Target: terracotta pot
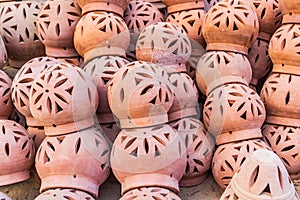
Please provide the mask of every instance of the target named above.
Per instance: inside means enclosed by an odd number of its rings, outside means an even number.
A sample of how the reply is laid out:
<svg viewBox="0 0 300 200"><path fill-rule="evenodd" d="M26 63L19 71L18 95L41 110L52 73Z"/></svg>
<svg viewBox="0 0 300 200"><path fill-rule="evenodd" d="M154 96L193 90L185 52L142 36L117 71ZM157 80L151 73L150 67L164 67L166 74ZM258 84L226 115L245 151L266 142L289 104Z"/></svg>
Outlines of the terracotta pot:
<svg viewBox="0 0 300 200"><path fill-rule="evenodd" d="M108 162L110 151L108 144L102 135L95 127L91 127L91 128L65 135L54 137L46 137L42 143L37 153L36 160L36 169L42 181L40 191L45 193L48 189L65 188L70 188L83 191L89 193L97 199L99 186L105 181L109 174L110 170L108 164Z"/></svg>
<svg viewBox="0 0 300 200"><path fill-rule="evenodd" d="M240 84L227 84L212 91L207 98L204 107L203 115L204 119L204 124L208 131L216 137L218 145L226 143L262 137L260 129L264 122L266 117L266 113L264 105L261 99L257 93L248 87L244 85Z"/></svg>
<svg viewBox="0 0 300 200"><path fill-rule="evenodd" d="M2 186L24 181L30 178L29 171L34 161L35 151L33 142L25 128L13 121L7 120L0 120L0 139L1 143L0 144L1 148L0 155L0 185Z"/></svg>
<svg viewBox="0 0 300 200"><path fill-rule="evenodd" d="M109 84L108 91L108 99L110 107L117 121L121 128L130 128L152 126L163 124L168 122L168 116L167 114L173 103L174 94L169 87L168 76L166 72L157 65L144 62L133 62L123 67L115 73Z"/></svg>
<svg viewBox="0 0 300 200"><path fill-rule="evenodd" d="M184 73L176 73L171 75L170 76L170 80L171 84L169 85L170 89L174 92L174 97L173 104L168 113L169 120L170 122L176 120L187 117L195 116L199 115L198 100L198 91L193 80L186 74Z"/></svg>
<svg viewBox="0 0 300 200"><path fill-rule="evenodd" d="M252 70L252 74L251 85L257 86L259 79L263 78L266 75L271 71L273 65L268 53L269 42L265 41L266 40L257 39L249 50L248 58L251 64Z"/></svg>
<svg viewBox="0 0 300 200"><path fill-rule="evenodd" d="M97 111L97 116L100 124L111 123L115 122L113 115L109 106L108 99L107 100L108 92L108 82L117 71L122 67L129 63L127 60L121 57L115 56L103 56L101 57L97 57L88 62L84 64L84 71L90 76L97 87L100 102Z"/></svg>
<svg viewBox="0 0 300 200"><path fill-rule="evenodd" d="M210 134L206 132L204 126L200 120L192 118L185 118L179 120L176 122L170 124L176 131L181 137L184 142L185 140L185 144L187 151L187 164L183 178L180 181L180 186L193 186L198 185L204 182L208 175L214 151L215 144L213 139Z"/></svg>
<svg viewBox="0 0 300 200"><path fill-rule="evenodd" d="M79 6L75 0L67 0L63 1L55 0L47 0L39 12L37 19L37 26L38 36L46 48L46 55L53 57L73 57L78 55L74 47L73 40L73 36L76 25L80 18L81 14L81 10Z"/></svg>
<svg viewBox="0 0 300 200"><path fill-rule="evenodd" d="M6 73L1 70L0 71L0 120L3 119L8 119L8 118L13 111L13 104L11 98L11 92L12 82L11 80Z"/></svg>
<svg viewBox="0 0 300 200"><path fill-rule="evenodd" d="M300 34L300 24L285 24L287 25L282 25L274 34L271 39L269 49L269 54L271 59L274 64L273 70L274 72L285 73L295 74L300 75L299 70L300 57L298 53L299 50L300 38L298 35Z"/></svg>
<svg viewBox="0 0 300 200"><path fill-rule="evenodd" d="M51 71L46 70L38 75L32 85L29 96L29 104L31 113L38 123L43 125L45 128L45 133L47 136L60 135L69 133L90 127L94 125L94 121L93 117L96 111L99 102L97 89L90 76L89 76L81 69L77 67L73 67L70 64L70 67ZM56 64L59 65L64 65L69 66L66 64ZM51 67L57 66L55 65Z"/></svg>
<svg viewBox="0 0 300 200"><path fill-rule="evenodd" d="M16 68L20 68L24 63L33 58L39 56L45 55L44 46L40 41L37 35L36 25L37 15L43 3L36 1L15 1L13 2L5 2L1 3L0 10L1 15L0 24L0 34L3 38L7 50L10 66Z"/></svg>
<svg viewBox="0 0 300 200"><path fill-rule="evenodd" d="M300 178L300 161L299 157L300 145L300 130L298 126L296 127L288 126L279 124L274 124L266 123L262 129L263 134L266 140L273 150L281 159L289 173L291 179L296 180Z"/></svg>
<svg viewBox="0 0 300 200"><path fill-rule="evenodd" d="M299 23L300 19L300 10L299 12L300 6L300 2L296 1L285 0L281 0L280 2L279 0L279 6L283 16L283 24L290 24Z"/></svg>
<svg viewBox="0 0 300 200"><path fill-rule="evenodd" d="M106 135L107 140L111 142L112 143L113 143L121 130L119 126L115 123L110 123L108 124L100 124L100 129L102 133L103 133L105 137Z"/></svg>
<svg viewBox="0 0 300 200"><path fill-rule="evenodd" d="M131 200L146 199L150 199L169 200L181 200L176 194L169 190L163 188L157 187L144 187L140 188L131 190L123 195L119 200Z"/></svg>
<svg viewBox="0 0 300 200"><path fill-rule="evenodd" d="M259 22L256 14L250 2L246 1L234 0L225 0L215 5L208 11L206 15L202 26L202 30L203 36L207 44L206 50L210 50L233 51L247 55L248 52L248 48L250 48L258 35L259 27Z"/></svg>
<svg viewBox="0 0 300 200"><path fill-rule="evenodd" d="M184 30L177 26L169 22L158 22L147 27L142 31L137 42L136 51L136 56L138 60L140 60L159 64L166 70L171 73L178 72L186 72L186 63L189 58L191 54L191 44L189 39L187 35Z"/></svg>
<svg viewBox="0 0 300 200"><path fill-rule="evenodd" d="M193 40L198 43L204 47L206 46L205 41L202 36L201 31L203 21L205 14L203 9L194 9L192 10L186 10L172 13L167 17L166 21L174 24L185 30L185 31L191 40Z"/></svg>
<svg viewBox="0 0 300 200"><path fill-rule="evenodd" d="M280 160L278 156L271 151L265 149L261 149L254 152L250 155L242 166L239 172L237 172L223 194L220 200L232 199L234 198L238 199L257 200L275 200L280 199L291 200L295 200L299 199L299 198L293 184L290 180L287 172L284 166Z"/></svg>
<svg viewBox="0 0 300 200"><path fill-rule="evenodd" d="M249 84L251 80L252 76L252 71L251 66L249 61L245 55L233 52L213 51L209 51L200 58L196 71L196 80L198 87L202 93L207 95L211 92L218 87L228 83L236 83Z"/></svg>
<svg viewBox="0 0 300 200"><path fill-rule="evenodd" d="M1 192L0 193L0 198L4 200L10 200L12 199L8 196Z"/></svg>
<svg viewBox="0 0 300 200"><path fill-rule="evenodd" d="M124 15L124 19L131 33L131 43L136 44L136 42L138 38L141 31L146 27L157 22L163 22L164 20L162 15L158 9L152 4L148 2L139 0L131 0Z"/></svg>
<svg viewBox="0 0 300 200"><path fill-rule="evenodd" d="M113 13L97 11L88 13L81 18L76 27L74 34L74 43L75 47L79 54L83 56L85 62L86 62L96 57L104 56L108 55L112 55L125 57L125 52L130 42L130 34L128 30L127 26L124 20L120 16Z"/></svg>
<svg viewBox="0 0 300 200"><path fill-rule="evenodd" d="M1 36L0 37L0 69L6 64L7 60L7 53L5 45L3 40Z"/></svg>
<svg viewBox="0 0 300 200"><path fill-rule="evenodd" d="M132 189L143 187L159 187L166 188L176 193L179 192L178 182L182 177L184 173L187 161L184 143L180 137L170 126L165 124L165 125L151 127L147 128L131 129L124 129L120 132L113 145L110 161L113 172L115 176L122 185L122 195Z"/></svg>
<svg viewBox="0 0 300 200"><path fill-rule="evenodd" d="M204 4L203 0L198 0L200 1L194 0L162 0L162 2L166 5L168 10L168 14L185 10L199 9L203 9L204 8Z"/></svg>
<svg viewBox="0 0 300 200"><path fill-rule="evenodd" d="M219 2L224 1L222 0L203 0L204 2L204 11L206 12L212 7Z"/></svg>
<svg viewBox="0 0 300 200"><path fill-rule="evenodd" d="M124 12L127 8L128 4L129 4L130 0L78 0L78 3L79 5L82 9L82 15L84 15L87 13L95 11L99 11L112 12L121 16L122 18L124 13Z"/></svg>
<svg viewBox="0 0 300 200"><path fill-rule="evenodd" d="M216 150L213 157L212 164L212 172L215 180L222 189L224 190L228 185L235 173L238 172L242 165L247 159L251 154L253 152L259 149L266 149L271 150L269 146L263 141L259 139L254 140L246 140L239 142L230 143L219 146Z"/></svg>
<svg viewBox="0 0 300 200"><path fill-rule="evenodd" d="M35 200L47 200L52 199L69 200L69 199L76 200L95 200L91 195L85 192L79 190L73 189L65 189L61 188L59 189L50 189L42 193L37 197L36 196Z"/></svg>
<svg viewBox="0 0 300 200"><path fill-rule="evenodd" d="M261 95L267 110L268 115L266 121L270 123L275 123L279 120L284 124L288 126L293 126L298 127L299 121L299 112L300 101L299 103L300 94L296 86L296 85L300 84L300 76L292 75L289 74L273 73L267 80L264 85L262 90Z"/></svg>

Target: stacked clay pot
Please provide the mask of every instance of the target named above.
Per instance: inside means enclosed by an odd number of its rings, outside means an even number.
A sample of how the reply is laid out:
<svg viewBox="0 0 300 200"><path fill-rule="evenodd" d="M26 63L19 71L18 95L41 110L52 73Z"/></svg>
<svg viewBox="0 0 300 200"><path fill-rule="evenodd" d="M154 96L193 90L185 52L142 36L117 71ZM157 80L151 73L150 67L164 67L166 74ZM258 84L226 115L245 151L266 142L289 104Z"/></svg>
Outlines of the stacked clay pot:
<svg viewBox="0 0 300 200"><path fill-rule="evenodd" d="M109 146L102 134L94 125L94 115L98 105L98 94L97 89L91 78L81 69L70 64L64 63L52 64L37 75L31 85L29 96L29 103L30 113L38 124L44 127L46 137L42 142L37 150L35 166L38 174L41 179L41 186L40 191L42 194L36 199L46 199L50 198L48 194L55 194L54 196L66 196L78 193L91 199L97 198L99 187L108 177L110 170L108 164L110 152Z"/></svg>
<svg viewBox="0 0 300 200"><path fill-rule="evenodd" d="M196 81L201 92L207 96L203 112L204 125L208 132L216 137L217 148L212 161L212 171L216 181L222 189L225 189L232 177L251 153L256 150L269 147L262 140L261 126L263 125L266 115L264 104L257 93L249 87L252 76L251 66L247 57L248 50L252 45L258 34L259 25L257 16L250 3L246 0L225 0L213 6L208 12L204 20L202 28L204 39L206 40L208 52L201 57L197 66Z"/></svg>
<svg viewBox="0 0 300 200"><path fill-rule="evenodd" d="M300 59L298 47L300 43L299 30L300 17L299 12L300 6L299 2L283 0L279 2L279 5L283 15L283 24L274 34L271 39L269 49L269 54L274 65L272 73L266 81L261 92L261 94L267 110L267 118L263 130L263 134L273 150L281 159L285 165L290 175L293 180L300 178L300 160L298 154L300 147L299 122L300 116L298 111L299 93L297 89L300 72L298 68L300 61Z"/></svg>

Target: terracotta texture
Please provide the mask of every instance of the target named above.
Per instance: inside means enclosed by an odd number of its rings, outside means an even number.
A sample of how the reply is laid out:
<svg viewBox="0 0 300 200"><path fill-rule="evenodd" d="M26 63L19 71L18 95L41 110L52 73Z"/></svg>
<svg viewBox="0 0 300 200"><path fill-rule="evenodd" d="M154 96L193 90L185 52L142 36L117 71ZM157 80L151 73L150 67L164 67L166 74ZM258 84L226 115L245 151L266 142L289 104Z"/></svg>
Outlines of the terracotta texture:
<svg viewBox="0 0 300 200"><path fill-rule="evenodd" d="M186 117L196 116L199 115L198 100L198 91L193 80L186 74L184 73L174 73L176 74L171 74L169 79L171 84L170 83L170 88L174 93L174 97L173 104L170 109L168 113L169 120L170 122L176 120Z"/></svg>
<svg viewBox="0 0 300 200"><path fill-rule="evenodd" d="M88 76L81 68L71 66L66 68L50 71L45 70L44 72L39 74L35 79L30 90L29 101L30 110L32 115L37 121L37 122L45 127L45 133L47 136L52 135L59 135L68 133L87 128L93 125L94 121L93 117L96 111L99 102L97 89L90 76ZM57 64L51 67L61 66L68 65L66 64Z"/></svg>
<svg viewBox="0 0 300 200"><path fill-rule="evenodd" d="M278 122L279 119L282 123L289 126L293 126L297 127L299 124L299 107L300 101L299 103L300 94L296 86L300 83L300 76L292 75L288 74L274 73L266 80L261 93L261 96L266 107L268 115L267 118L267 122L274 123Z"/></svg>
<svg viewBox="0 0 300 200"><path fill-rule="evenodd" d="M45 193L48 189L63 188L70 188L83 191L89 193L94 197L98 197L98 190L100 185L105 181L109 174L110 170L108 164L110 150L106 141L100 132L95 128L94 127L70 134L54 137L46 137L38 150L36 158L36 169L42 181L40 191Z"/></svg>
<svg viewBox="0 0 300 200"><path fill-rule="evenodd" d="M81 14L81 10L79 6L76 1L72 0L58 1L60 0L47 0L44 4L39 13L37 17L37 26L38 36L45 46L46 48L46 55L54 57L73 57L78 55L74 47L73 40L73 36L76 25L80 18Z"/></svg>
<svg viewBox="0 0 300 200"><path fill-rule="evenodd" d="M289 173L291 179L295 180L300 178L300 160L299 156L300 148L300 131L299 127L285 126L286 125L274 124L266 123L262 129L262 131L266 141L269 143L272 149L281 159Z"/></svg>
<svg viewBox="0 0 300 200"><path fill-rule="evenodd" d="M245 55L233 52L213 51L209 51L202 56L199 61L197 66L196 73L196 80L198 87L202 93L207 95L213 90L218 87L227 83L244 83L249 84L251 80L252 76L252 72L251 65L249 61Z"/></svg>
<svg viewBox="0 0 300 200"><path fill-rule="evenodd" d="M298 200L299 198L293 184L290 180L287 172L284 166L277 155L271 151L263 149L261 149L254 152L250 155L242 166L239 172L235 175L223 194L220 200L234 199L249 200L275 200L279 199L292 200Z"/></svg>
<svg viewBox="0 0 300 200"><path fill-rule="evenodd" d="M211 92L207 98L204 107L203 115L204 121L205 126L210 133L216 136L217 141L216 141L218 145L221 144L249 139L254 138L258 138L262 137L260 129L264 122L266 117L266 113L264 105L261 99L257 93L253 90L246 86L241 84L226 84L226 85L219 87Z"/></svg>
<svg viewBox="0 0 300 200"><path fill-rule="evenodd" d="M109 84L108 91L108 99L110 107L116 118L121 128L130 128L150 126L154 126L168 122L168 116L167 114L173 103L173 91L169 88L168 75L164 70L157 65L149 63L136 61L123 67L114 75Z"/></svg>
<svg viewBox="0 0 300 200"><path fill-rule="evenodd" d="M138 60L140 60L159 64L166 70L170 72L186 72L186 65L185 65L191 54L191 44L189 39L187 35L184 30L177 26L169 22L160 22L155 24L154 24L147 27L143 30L139 37L136 48L136 55Z"/></svg>
<svg viewBox="0 0 300 200"><path fill-rule="evenodd" d="M108 124L100 124L100 129L102 133L106 136L107 140L111 142L112 143L114 142L117 136L121 130L119 126L115 123L110 123Z"/></svg>
<svg viewBox="0 0 300 200"><path fill-rule="evenodd" d="M200 184L205 181L208 175L208 171L210 168L215 146L214 141L211 135L207 133L201 121L197 119L193 118L184 118L170 124L178 133L181 137L184 142L185 140L185 144L187 151L187 164L183 178L180 181L180 186L194 186Z"/></svg>
<svg viewBox="0 0 300 200"><path fill-rule="evenodd" d="M51 199L70 200L95 200L91 195L85 192L79 190L73 189L65 189L59 188L61 189L50 189L44 192L34 199L37 200L47 200Z"/></svg>
<svg viewBox="0 0 300 200"><path fill-rule="evenodd" d="M8 119L8 118L13 111L13 105L11 97L11 90L12 82L11 80L6 73L1 70L0 71L0 119Z"/></svg>
<svg viewBox="0 0 300 200"><path fill-rule="evenodd" d="M296 1L285 0L281 0L280 2L279 0L279 6L281 11L283 15L283 24L298 23L300 20L300 2Z"/></svg>
<svg viewBox="0 0 300 200"><path fill-rule="evenodd" d="M169 190L163 188L157 187L144 187L140 188L131 190L125 194L119 199L122 200L133 200L150 199L169 200L181 200L176 194Z"/></svg>
<svg viewBox="0 0 300 200"><path fill-rule="evenodd" d="M81 67L81 69L84 61L83 57L79 56L75 56L77 57L71 57L67 58L61 57L57 57L55 58L59 60L59 61L71 64L75 66Z"/></svg>
<svg viewBox="0 0 300 200"><path fill-rule="evenodd" d="M206 12L212 7L219 2L224 1L222 0L203 0L204 2L204 11Z"/></svg>
<svg viewBox="0 0 300 200"><path fill-rule="evenodd" d="M97 87L98 92L99 96L99 105L97 110L97 114L98 120L100 124L109 123L115 122L113 115L109 106L108 99L107 100L108 94L108 83L109 81L116 72L122 67L129 63L127 60L121 57L115 56L103 56L101 57L97 57L88 62L84 64L84 71L90 76Z"/></svg>
<svg viewBox="0 0 300 200"><path fill-rule="evenodd" d="M88 13L81 18L76 27L74 34L74 43L75 47L79 54L83 56L85 62L99 56L112 55L125 57L125 52L129 45L130 41L130 34L126 24L124 20L120 16L113 13L107 12L96 11Z"/></svg>
<svg viewBox="0 0 300 200"><path fill-rule="evenodd" d="M271 150L269 146L266 143L259 139L254 140L246 140L239 142L230 143L223 145L221 145L217 148L213 157L212 166L212 172L215 179L219 186L224 190L228 185L235 173L238 172L242 165L253 152L259 149L266 149Z"/></svg>
<svg viewBox="0 0 300 200"><path fill-rule="evenodd" d="M19 182L26 180L30 178L29 171L34 161L35 152L34 145L32 140L27 132L24 127L13 121L7 120L0 120L0 139L1 143L0 144L1 148L0 155L0 160L1 165L0 170L0 186L7 185Z"/></svg>
<svg viewBox="0 0 300 200"><path fill-rule="evenodd" d="M0 37L0 69L6 64L7 60L7 53L5 45L3 40L1 36Z"/></svg>
<svg viewBox="0 0 300 200"><path fill-rule="evenodd" d="M17 73L13 81L12 86L12 101L17 110L23 115L25 116L28 125L31 126L40 126L36 120L33 117L30 110L29 101L29 96L30 90L35 79L39 74L41 72L45 69L55 64L59 63L59 61L53 58L49 57L38 57L30 60L23 65Z"/></svg>
<svg viewBox="0 0 300 200"><path fill-rule="evenodd" d="M166 5L168 10L168 14L185 10L199 9L203 9L204 8L204 4L203 0L195 1L197 0L162 0L162 2Z"/></svg>
<svg viewBox="0 0 300 200"><path fill-rule="evenodd" d="M206 14L202 27L203 36L207 44L206 50L211 50L232 51L244 54L248 54L248 48L250 48L258 35L259 27L259 23L258 18L250 2L246 1L234 0L225 0L213 6Z"/></svg>
<svg viewBox="0 0 300 200"><path fill-rule="evenodd" d="M269 49L269 54L271 59L274 64L273 71L276 72L280 72L300 75L299 70L300 57L298 53L299 52L300 38L299 36L300 32L300 24L285 24L287 25L282 25L274 34L271 39Z"/></svg>
<svg viewBox="0 0 300 200"><path fill-rule="evenodd" d="M0 35L2 36L7 50L10 66L17 68L19 68L27 61L35 57L44 55L45 53L43 44L40 41L37 35L36 25L37 15L43 3L35 1L19 1L17 2L5 2L1 3L0 12Z"/></svg>
<svg viewBox="0 0 300 200"><path fill-rule="evenodd" d="M122 195L128 191L136 188L145 187L160 187L167 188L178 194L179 190L178 183L184 174L187 160L186 155L186 151L184 143L180 137L170 126L165 124L164 125L146 128L132 129L124 129L120 132L113 145L110 161L113 172L115 176L122 185Z"/></svg>
<svg viewBox="0 0 300 200"><path fill-rule="evenodd" d="M82 15L83 15L90 12L97 11L101 11L112 12L118 14L118 15L123 16L124 13L130 1L131 0L78 0L78 3L79 5L82 9Z"/></svg>

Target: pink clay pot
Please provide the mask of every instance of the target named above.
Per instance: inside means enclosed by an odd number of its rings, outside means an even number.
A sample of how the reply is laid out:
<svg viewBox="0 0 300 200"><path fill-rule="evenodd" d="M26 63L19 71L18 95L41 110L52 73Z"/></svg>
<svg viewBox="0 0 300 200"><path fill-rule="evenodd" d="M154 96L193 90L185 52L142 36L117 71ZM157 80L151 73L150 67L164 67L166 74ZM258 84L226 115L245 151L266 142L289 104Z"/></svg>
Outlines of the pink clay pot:
<svg viewBox="0 0 300 200"><path fill-rule="evenodd" d="M181 200L176 194L169 190L163 188L157 187L141 187L143 188L134 189L129 191L122 196L119 200L133 200L150 199L169 200Z"/></svg>
<svg viewBox="0 0 300 200"><path fill-rule="evenodd" d="M51 199L64 200L95 200L91 195L85 192L79 190L73 189L65 189L61 188L59 189L50 189L42 193L37 197L36 196L35 200L47 200Z"/></svg>
<svg viewBox="0 0 300 200"><path fill-rule="evenodd" d="M204 7L204 3L203 0L198 0L200 1L194 0L162 0L162 2L166 5L168 10L168 14L175 13L173 12L178 12L186 10L201 9L205 8Z"/></svg>
<svg viewBox="0 0 300 200"><path fill-rule="evenodd" d="M8 118L11 114L13 111L13 104L11 98L11 92L12 82L8 75L4 72L1 69L0 71L0 120L3 119L8 119Z"/></svg>
<svg viewBox="0 0 300 200"><path fill-rule="evenodd" d="M286 0L282 0L280 1L279 2L279 6L283 16L283 24L290 24L299 23L300 19L300 2L296 1Z"/></svg>
<svg viewBox="0 0 300 200"><path fill-rule="evenodd" d="M0 37L0 69L6 64L7 60L7 53L5 45L3 40L1 36Z"/></svg>

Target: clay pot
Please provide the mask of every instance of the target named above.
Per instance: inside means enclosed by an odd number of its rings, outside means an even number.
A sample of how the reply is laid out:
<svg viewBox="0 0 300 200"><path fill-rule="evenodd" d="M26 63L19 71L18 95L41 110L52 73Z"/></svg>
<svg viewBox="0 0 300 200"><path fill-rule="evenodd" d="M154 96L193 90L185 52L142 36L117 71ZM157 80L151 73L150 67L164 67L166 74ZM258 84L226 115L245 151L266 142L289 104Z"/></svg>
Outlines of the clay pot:
<svg viewBox="0 0 300 200"><path fill-rule="evenodd" d="M100 124L111 123L115 122L113 115L109 106L107 97L108 89L108 82L117 71L122 67L129 63L127 60L121 57L115 56L104 56L100 57L97 57L88 62L84 64L84 71L90 76L97 87L98 92L99 96L99 102L100 100L99 106L97 110L97 116Z"/></svg>
<svg viewBox="0 0 300 200"><path fill-rule="evenodd" d="M3 200L11 200L11 198L4 194L5 193L0 192L0 198Z"/></svg>
<svg viewBox="0 0 300 200"><path fill-rule="evenodd" d="M74 35L74 43L75 47L79 54L83 56L85 62L86 62L96 57L104 56L108 55L112 55L125 57L125 52L130 42L130 34L128 30L127 26L124 20L120 16L113 13L107 12L96 11L88 13L81 18L78 23L75 30Z"/></svg>
<svg viewBox="0 0 300 200"><path fill-rule="evenodd" d="M122 195L132 189L144 187L159 187L166 188L176 193L179 192L178 182L182 177L184 173L187 161L184 143L178 134L168 125L164 124L164 125L146 128L132 129L124 129L120 132L113 145L110 161L113 172L115 176L122 185L121 191Z"/></svg>
<svg viewBox="0 0 300 200"><path fill-rule="evenodd" d="M283 24L290 24L299 23L300 19L300 2L296 1L285 0L281 0L280 2L279 0L279 6L283 16Z"/></svg>
<svg viewBox="0 0 300 200"><path fill-rule="evenodd" d="M248 51L248 48L250 48L258 35L259 27L259 22L256 14L252 7L251 3L247 1L233 0L225 0L215 5L208 11L206 15L202 26L202 30L203 36L207 44L206 50L210 50L233 51L247 55Z"/></svg>
<svg viewBox="0 0 300 200"><path fill-rule="evenodd" d="M279 120L284 124L288 126L293 126L298 127L299 121L299 110L300 103L299 101L300 95L299 91L296 86L300 83L300 76L292 75L289 74L273 73L267 80L264 85L261 94L261 96L266 107L268 115L266 121L270 123L275 123Z"/></svg>
<svg viewBox="0 0 300 200"><path fill-rule="evenodd" d="M218 145L226 143L262 137L260 129L264 122L266 117L266 113L264 105L261 99L257 93L253 90L246 86L241 84L236 84L227 84L223 86L219 87L211 92L207 98L204 107L203 115L204 121L205 126L210 133L216 137Z"/></svg>
<svg viewBox="0 0 300 200"><path fill-rule="evenodd" d="M198 87L202 93L207 95L211 92L218 87L228 83L236 83L249 84L251 80L252 76L252 71L250 63L248 59L245 55L233 52L214 51L210 51L203 55L200 59L197 66L196 73L196 80Z"/></svg>
<svg viewBox="0 0 300 200"><path fill-rule="evenodd" d="M287 172L284 166L277 155L271 151L265 149L261 149L254 152L250 155L237 173L232 179L232 180L220 199L221 200L233 199L262 200L275 200L280 199L291 200L295 200L299 199L299 198L293 184L290 180Z"/></svg>
<svg viewBox="0 0 300 200"><path fill-rule="evenodd" d="M130 0L78 0L78 3L79 5L82 9L82 15L84 15L87 13L95 11L99 11L112 12L121 16L122 18L124 13L124 12L127 8L128 4L129 4Z"/></svg>
<svg viewBox="0 0 300 200"><path fill-rule="evenodd" d="M5 45L1 36L0 37L0 69L6 64L7 60L7 53Z"/></svg>
<svg viewBox="0 0 300 200"><path fill-rule="evenodd" d="M206 46L206 45L201 33L201 29L203 21L205 14L203 9L194 9L192 10L188 10L171 13L167 18L166 21L174 24L185 30L185 31L189 37L191 39L198 43L204 47Z"/></svg>
<svg viewBox="0 0 300 200"><path fill-rule="evenodd" d="M73 40L73 36L76 25L80 18L81 14L81 10L76 1L72 0L58 1L60 0L47 0L44 4L39 13L37 19L37 26L38 36L46 48L46 55L53 57L73 57L78 55L74 47Z"/></svg>
<svg viewBox="0 0 300 200"><path fill-rule="evenodd" d="M24 63L33 58L39 56L45 55L44 46L40 41L37 35L36 25L37 15L43 3L36 1L15 1L13 2L5 2L1 3L0 10L1 15L0 20L0 34L3 38L7 50L10 66L16 68L20 68Z"/></svg>
<svg viewBox="0 0 300 200"><path fill-rule="evenodd" d="M150 199L169 200L181 200L176 194L169 190L163 188L157 187L144 187L140 188L131 190L123 195L119 200L131 200L146 199Z"/></svg>
<svg viewBox="0 0 300 200"><path fill-rule="evenodd" d="M222 0L203 0L204 2L204 11L206 12L212 7L219 2L224 1Z"/></svg>
<svg viewBox="0 0 300 200"><path fill-rule="evenodd" d="M52 135L59 135L69 133L90 127L95 123L93 118L99 102L97 88L88 75L80 68L65 64L57 64L52 66L53 69L57 66L70 66L63 69L52 70L48 69L38 75L32 85L29 96L29 104L31 113L38 123L45 127L45 133L47 136Z"/></svg>
<svg viewBox="0 0 300 200"><path fill-rule="evenodd" d="M170 89L174 92L174 97L173 104L168 113L169 120L170 122L176 120L187 117L196 116L199 114L198 111L198 91L193 80L186 74L184 73L176 73L171 75L170 76L170 82L171 84L169 85Z"/></svg>
<svg viewBox="0 0 300 200"><path fill-rule="evenodd" d="M100 129L102 133L103 133L105 137L106 135L107 140L111 142L112 143L113 143L121 130L119 126L115 123L110 123L108 124L100 124Z"/></svg>
<svg viewBox="0 0 300 200"><path fill-rule="evenodd" d="M208 175L214 151L214 142L210 134L206 132L204 126L200 120L192 118L185 118L179 120L176 122L170 124L176 131L181 137L184 142L185 140L185 144L187 151L187 164L183 178L180 181L180 186L193 186L198 185L204 182Z"/></svg>
<svg viewBox="0 0 300 200"><path fill-rule="evenodd" d="M7 120L0 120L0 139L1 143L0 144L1 148L0 155L0 185L2 186L24 181L30 178L29 170L33 164L34 160L35 153L34 144L32 140L27 132L24 127L13 121Z"/></svg>
<svg viewBox="0 0 300 200"><path fill-rule="evenodd" d="M262 129L263 134L266 140L271 147L274 152L280 157L290 175L291 179L296 180L300 178L300 160L298 155L300 150L300 132L299 126L295 127L283 125L266 123Z"/></svg>
<svg viewBox="0 0 300 200"><path fill-rule="evenodd" d="M274 34L271 39L269 49L269 54L271 59L274 64L273 70L274 72L285 73L295 74L300 75L299 70L300 57L298 53L299 52L300 38L299 36L300 32L300 24L285 24L287 25L282 25Z"/></svg>
<svg viewBox="0 0 300 200"><path fill-rule="evenodd" d="M251 64L252 70L252 74L251 85L257 86L259 79L263 78L266 75L271 71L273 65L268 53L269 42L265 41L266 40L257 39L249 50L248 58Z"/></svg>
<svg viewBox="0 0 300 200"><path fill-rule="evenodd" d="M11 98L11 90L12 82L11 80L6 73L1 70L0 71L0 120L3 119L8 119L8 118L13 111L13 106Z"/></svg>
<svg viewBox="0 0 300 200"><path fill-rule="evenodd" d="M168 122L168 113L173 103L173 93L169 87L168 76L166 72L158 66L154 64L143 62L133 62L123 67L117 71L109 83L108 92L108 101L111 109L116 118L115 119L121 128L130 128L152 126L163 124Z"/></svg>
<svg viewBox="0 0 300 200"><path fill-rule="evenodd" d="M50 189L42 193L37 197L36 196L35 200L47 200L52 199L69 200L69 199L76 200L95 200L91 195L85 192L79 190L73 189L66 189L60 188L58 189Z"/></svg>
<svg viewBox="0 0 300 200"><path fill-rule="evenodd" d="M203 0L198 0L200 1L194 0L162 0L162 1L167 7L168 14L170 14L176 12L187 10L198 9L202 9L204 8L204 4Z"/></svg>
<svg viewBox="0 0 300 200"><path fill-rule="evenodd" d="M36 160L36 169L42 181L40 192L44 192L49 189L62 188L70 188L83 191L89 193L97 199L99 186L105 181L109 174L110 170L108 164L108 162L110 151L108 144L102 135L95 127L91 127L91 128L65 135L54 137L46 137L42 143L37 153Z"/></svg>
<svg viewBox="0 0 300 200"><path fill-rule="evenodd" d="M219 146L216 150L213 157L212 164L212 172L215 180L222 189L224 190L228 185L235 173L238 172L242 165L253 152L259 149L266 149L271 150L269 146L263 141L259 139L254 140L246 140L239 142L230 143Z"/></svg>
<svg viewBox="0 0 300 200"><path fill-rule="evenodd" d="M186 72L186 63L190 56L191 52L191 44L189 39L187 35L184 30L177 26L171 23L167 22L159 22L146 27L141 33L137 42L136 51L136 56L138 60L140 60L158 64L166 70L171 73L178 72Z"/></svg>

